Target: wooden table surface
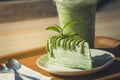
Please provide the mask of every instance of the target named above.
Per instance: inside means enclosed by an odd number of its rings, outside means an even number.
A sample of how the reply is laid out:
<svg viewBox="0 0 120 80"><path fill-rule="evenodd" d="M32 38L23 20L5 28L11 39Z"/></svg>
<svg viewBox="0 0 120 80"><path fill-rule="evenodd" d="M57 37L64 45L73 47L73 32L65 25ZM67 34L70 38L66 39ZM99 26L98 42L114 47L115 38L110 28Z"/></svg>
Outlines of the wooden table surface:
<svg viewBox="0 0 120 80"><path fill-rule="evenodd" d="M0 63L4 63L6 59L10 58L14 58L18 59L20 63L30 68L43 74L47 76L53 76L52 80L113 80L117 78L119 78L118 80L120 79L120 74L119 70L120 72L119 66L120 68L120 55L119 53L115 53L116 59L117 60L104 71L103 69L103 71L88 75L82 76L67 76L69 77L54 75L49 73L39 68L36 64L36 60L43 55L46 54L46 50L44 45L43 47L39 47L39 48L32 49L25 51L15 53L11 54L7 54L7 55L0 56ZM111 38L108 38L99 36L95 38L95 48L110 49L111 49L112 52L112 48L114 51L115 47L116 47L120 45L120 40L116 40ZM120 51L120 47L118 50Z"/></svg>

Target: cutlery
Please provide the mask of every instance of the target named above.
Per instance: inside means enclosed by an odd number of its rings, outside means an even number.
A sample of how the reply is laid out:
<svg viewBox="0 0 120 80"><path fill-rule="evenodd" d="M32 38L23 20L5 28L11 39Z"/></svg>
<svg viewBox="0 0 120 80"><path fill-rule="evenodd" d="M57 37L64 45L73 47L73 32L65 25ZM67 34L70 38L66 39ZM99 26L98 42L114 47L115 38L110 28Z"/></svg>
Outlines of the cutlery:
<svg viewBox="0 0 120 80"><path fill-rule="evenodd" d="M10 71L9 70L4 64L0 64L0 72L3 73Z"/></svg>
<svg viewBox="0 0 120 80"><path fill-rule="evenodd" d="M25 74L17 73L19 72L15 71L21 68L21 64L15 59L14 58L10 58L9 60L8 58L6 65L8 68L13 70L15 75L15 80L23 80L21 76L23 76L30 79L31 80L40 80L40 79L30 76L29 76Z"/></svg>
<svg viewBox="0 0 120 80"><path fill-rule="evenodd" d="M16 80L24 80L22 78L16 70L17 70L21 67L20 63L15 59L11 58L9 60L8 58L6 65L8 68L13 70L14 71L15 79Z"/></svg>

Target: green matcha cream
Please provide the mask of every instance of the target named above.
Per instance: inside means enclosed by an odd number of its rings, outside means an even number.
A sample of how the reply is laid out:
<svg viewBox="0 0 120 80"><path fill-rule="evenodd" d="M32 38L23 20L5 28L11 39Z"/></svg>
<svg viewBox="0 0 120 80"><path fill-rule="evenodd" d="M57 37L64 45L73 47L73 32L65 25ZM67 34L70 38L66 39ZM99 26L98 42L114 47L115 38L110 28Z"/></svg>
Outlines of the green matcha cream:
<svg viewBox="0 0 120 80"><path fill-rule="evenodd" d="M54 0L54 1L56 4L57 9L59 18L60 24L61 27L66 24L66 23L71 21L74 22L73 24L66 28L65 28L63 32L67 35L78 34L89 43L90 47L90 48L94 48L94 35L95 29L94 31L95 21L95 16L96 6L97 0Z"/></svg>

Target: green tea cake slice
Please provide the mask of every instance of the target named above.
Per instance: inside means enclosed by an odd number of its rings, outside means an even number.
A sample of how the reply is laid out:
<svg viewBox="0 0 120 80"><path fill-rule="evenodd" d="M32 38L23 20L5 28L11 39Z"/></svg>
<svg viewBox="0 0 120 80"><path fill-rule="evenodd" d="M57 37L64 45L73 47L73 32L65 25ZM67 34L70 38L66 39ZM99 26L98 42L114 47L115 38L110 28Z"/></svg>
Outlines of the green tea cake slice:
<svg viewBox="0 0 120 80"><path fill-rule="evenodd" d="M92 64L90 51L88 43L85 40L81 39L82 38L78 35L66 35L68 36L62 35L58 35L56 36L52 36L52 37L48 39L47 44L47 50L50 64L52 64L66 67L75 68L75 69L88 70L92 68Z"/></svg>

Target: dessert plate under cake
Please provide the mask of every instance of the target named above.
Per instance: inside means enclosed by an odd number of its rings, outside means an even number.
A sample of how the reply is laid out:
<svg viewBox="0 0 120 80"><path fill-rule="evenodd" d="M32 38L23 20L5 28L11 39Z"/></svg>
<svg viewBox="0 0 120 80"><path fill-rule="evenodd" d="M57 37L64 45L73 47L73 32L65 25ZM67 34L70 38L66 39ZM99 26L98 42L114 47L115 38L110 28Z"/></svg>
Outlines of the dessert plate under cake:
<svg viewBox="0 0 120 80"><path fill-rule="evenodd" d="M115 57L113 54L107 51L96 49L90 49L91 53L92 59L93 68L89 70L84 70L76 69L65 67L60 66L51 64L49 62L48 55L46 54L43 56L39 58L38 59L36 62L36 63L38 66L39 67L44 70L50 73L60 75L69 76L84 75L93 73L101 70L105 68L107 68L107 66L109 66L114 61Z"/></svg>

